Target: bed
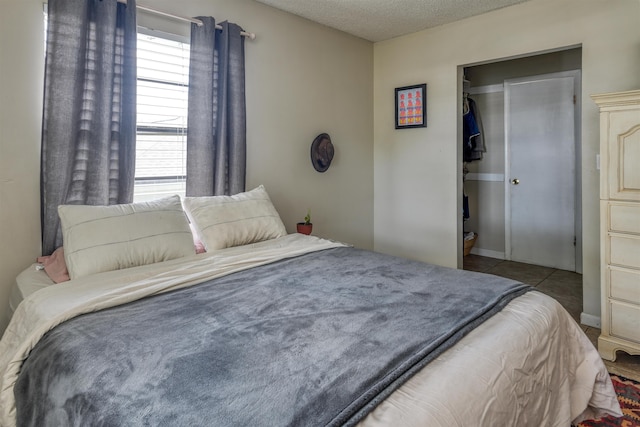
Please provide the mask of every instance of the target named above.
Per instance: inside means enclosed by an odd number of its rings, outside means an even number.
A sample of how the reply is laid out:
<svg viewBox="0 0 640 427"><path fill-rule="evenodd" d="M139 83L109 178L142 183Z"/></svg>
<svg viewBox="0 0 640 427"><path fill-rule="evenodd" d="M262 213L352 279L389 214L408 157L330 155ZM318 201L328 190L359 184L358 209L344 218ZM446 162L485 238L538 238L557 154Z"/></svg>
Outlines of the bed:
<svg viewBox="0 0 640 427"><path fill-rule="evenodd" d="M37 291L46 287L55 284L46 274L41 263L33 263L18 275L11 289L10 294L8 310L8 317L10 319L18 306L25 298Z"/></svg>
<svg viewBox="0 0 640 427"><path fill-rule="evenodd" d="M573 319L555 300L516 282L494 276L434 266L354 248L338 242L297 234L287 235L263 188L239 195L207 198L153 206L147 212L138 206L95 220L95 212L82 212L73 219L63 219L65 254L72 280L32 292L19 305L0 343L1 425L80 425L256 425L463 426L528 425L569 426L571 422L606 414L621 415L615 393L598 353ZM113 243L93 245L99 234L113 240L114 228L130 234L126 227L113 227L113 221L128 221L140 213L145 219L133 225L137 233L159 209L167 242L159 241L157 230L148 233L155 245L135 247L136 238L113 252ZM192 233L179 220L183 206L208 252L194 255ZM106 233L69 232L88 222L94 231L102 219L109 222ZM167 227L167 212L175 213L177 227ZM247 207L257 200L265 206L261 209ZM191 252L174 248L191 244Z"/></svg>

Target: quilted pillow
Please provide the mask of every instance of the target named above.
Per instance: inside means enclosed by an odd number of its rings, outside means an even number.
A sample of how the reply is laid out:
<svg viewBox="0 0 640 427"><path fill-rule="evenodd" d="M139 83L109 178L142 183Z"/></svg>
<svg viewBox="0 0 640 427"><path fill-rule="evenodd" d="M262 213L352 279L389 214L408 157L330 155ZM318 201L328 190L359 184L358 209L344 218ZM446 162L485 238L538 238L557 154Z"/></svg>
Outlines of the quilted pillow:
<svg viewBox="0 0 640 427"><path fill-rule="evenodd" d="M207 251L243 245L284 236L287 232L278 213L272 203L264 187L262 185L252 190L231 196L185 197L182 204Z"/></svg>
<svg viewBox="0 0 640 427"><path fill-rule="evenodd" d="M61 222L64 246L64 256L71 279L102 272L161 262L194 254L193 240L189 225L181 204L180 197L176 196L145 202L107 206L61 205L58 209Z"/></svg>

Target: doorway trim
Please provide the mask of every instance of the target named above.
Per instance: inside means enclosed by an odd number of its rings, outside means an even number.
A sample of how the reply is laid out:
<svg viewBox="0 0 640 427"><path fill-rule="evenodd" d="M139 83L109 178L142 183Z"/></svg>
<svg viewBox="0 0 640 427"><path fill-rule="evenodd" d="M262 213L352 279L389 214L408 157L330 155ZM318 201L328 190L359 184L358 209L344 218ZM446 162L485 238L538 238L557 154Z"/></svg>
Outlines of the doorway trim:
<svg viewBox="0 0 640 427"><path fill-rule="evenodd" d="M508 83L520 83L553 78L568 77L573 78L574 88L574 150L575 172L574 181L575 185L574 210L575 259L575 271L581 274L583 269L582 260L582 203L581 196L582 192L581 163L581 70L566 71L504 80L505 109L504 113L505 127L505 144L504 158L505 176L504 185L505 227L505 259L511 261L511 187L509 178L511 175L509 158L510 154L509 113L506 107L509 94Z"/></svg>

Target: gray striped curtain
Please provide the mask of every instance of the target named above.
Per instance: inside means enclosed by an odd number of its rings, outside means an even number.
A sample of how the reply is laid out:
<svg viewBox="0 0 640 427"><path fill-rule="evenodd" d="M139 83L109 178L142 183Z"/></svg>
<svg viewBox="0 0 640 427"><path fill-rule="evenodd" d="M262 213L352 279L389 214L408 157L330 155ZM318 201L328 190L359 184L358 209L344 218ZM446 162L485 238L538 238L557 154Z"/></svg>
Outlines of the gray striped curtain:
<svg viewBox="0 0 640 427"><path fill-rule="evenodd" d="M126 5L113 0L49 0L46 58L41 168L42 250L46 256L62 244L57 208L61 204L107 205L132 202L135 167L136 95L136 0L128 0Z"/></svg>
<svg viewBox="0 0 640 427"><path fill-rule="evenodd" d="M191 41L188 108L187 165L186 192L187 196L200 196L234 194L245 191L246 157L246 116L245 93L244 44L240 26L223 21L221 31L215 29L215 20L210 17L198 17L205 24L200 27L195 24L191 25Z"/></svg>

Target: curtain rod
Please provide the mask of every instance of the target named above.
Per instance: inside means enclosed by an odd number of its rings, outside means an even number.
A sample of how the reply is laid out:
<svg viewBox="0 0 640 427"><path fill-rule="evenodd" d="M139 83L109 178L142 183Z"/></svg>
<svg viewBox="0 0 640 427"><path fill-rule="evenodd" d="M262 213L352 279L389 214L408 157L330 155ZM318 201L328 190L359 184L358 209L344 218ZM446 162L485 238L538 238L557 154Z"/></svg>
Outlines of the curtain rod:
<svg viewBox="0 0 640 427"><path fill-rule="evenodd" d="M136 8L141 10L154 14L167 17L181 21L193 23L199 26L203 25L202 21L197 19L185 17L169 13L162 11L146 6L137 3ZM255 41L256 36L254 33L246 32L241 30L241 35ZM127 0L116 0L120 3L127 4ZM223 29L220 25L216 24L216 29Z"/></svg>

